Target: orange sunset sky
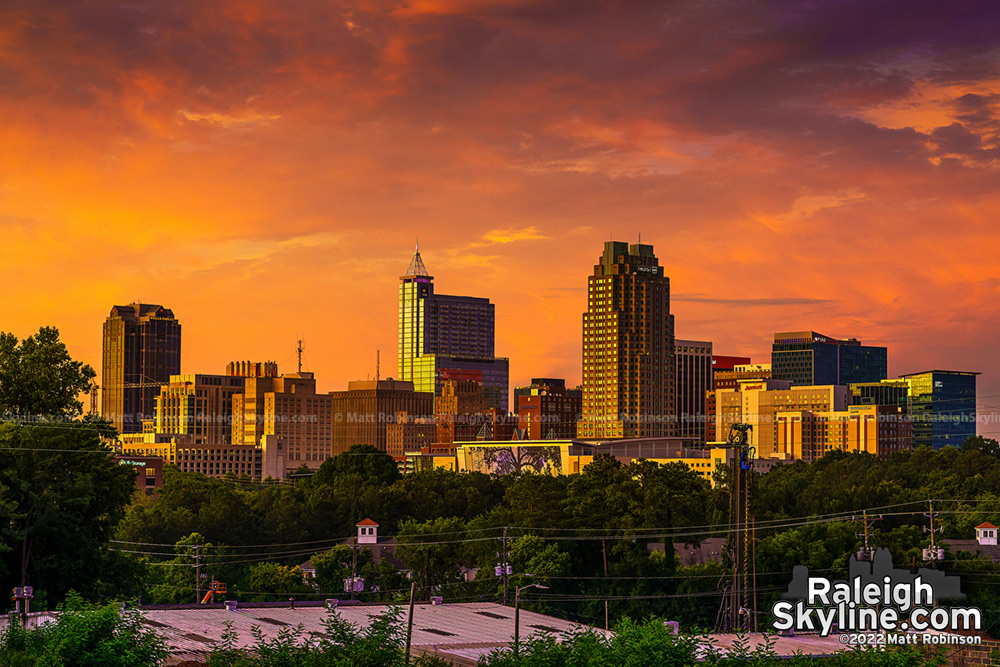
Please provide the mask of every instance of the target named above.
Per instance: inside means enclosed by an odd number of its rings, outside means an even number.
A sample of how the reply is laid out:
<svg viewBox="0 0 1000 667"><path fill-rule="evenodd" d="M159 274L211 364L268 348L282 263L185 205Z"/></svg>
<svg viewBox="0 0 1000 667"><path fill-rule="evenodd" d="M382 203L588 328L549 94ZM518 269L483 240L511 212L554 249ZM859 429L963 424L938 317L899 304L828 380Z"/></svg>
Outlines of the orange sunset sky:
<svg viewBox="0 0 1000 667"><path fill-rule="evenodd" d="M717 354L742 354L767 363L773 332L808 329L889 347L889 376L935 368L978 371L981 409L1000 405L1000 146L1000 4L991 2L837 0L636 2L417 0L406 2L128 2L6 0L0 10L0 329L26 337L43 325L58 326L73 355L100 370L101 326L112 305L138 300L170 306L183 325L183 372L221 372L229 359L278 360L280 370L294 370L295 339L305 338L305 364L326 392L374 374L377 348L383 377L396 374L396 288L417 239L438 292L490 297L497 306L497 354L511 357L511 386L545 375L579 383L586 280L608 239L650 242L670 278L678 337L713 340ZM1000 423L979 427L996 438Z"/></svg>

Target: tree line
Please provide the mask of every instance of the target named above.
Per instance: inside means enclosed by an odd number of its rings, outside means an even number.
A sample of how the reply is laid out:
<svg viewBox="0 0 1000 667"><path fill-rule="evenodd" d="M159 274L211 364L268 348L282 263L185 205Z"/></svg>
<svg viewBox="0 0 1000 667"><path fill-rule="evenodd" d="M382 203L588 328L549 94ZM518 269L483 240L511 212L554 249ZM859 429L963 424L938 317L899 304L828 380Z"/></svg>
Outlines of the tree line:
<svg viewBox="0 0 1000 667"><path fill-rule="evenodd" d="M115 465L105 444L109 426L95 418L79 419L82 407L75 398L89 383L94 371L70 358L53 328L22 341L0 334L0 514L0 584L35 587L34 608L53 607L74 590L87 600L138 599L145 603L194 602L214 581L226 583L226 598L261 600L352 596L371 601L399 601L414 582L423 598L438 595L450 601L511 601L518 586L541 584L523 594L525 607L600 626L625 618L661 617L680 621L684 627L713 627L718 609L724 564L714 557L704 564L682 565L672 544L693 544L727 535L729 499L724 470L712 485L681 463L628 462L600 455L578 475L456 473L438 469L402 475L388 455L361 445L324 462L317 473L292 484L235 477L216 479L166 468L163 488L153 497L135 495L132 469ZM759 609L767 609L798 564L835 574L845 574L849 557L862 548L861 525L851 519L864 508L881 517L869 535L871 547L889 547L898 567L916 567L931 538L924 530L932 498L946 539L968 539L983 520L1000 524L1000 449L993 439L971 438L959 448L897 452L884 461L866 454L833 452L813 463L796 462L753 477L750 487ZM970 604L982 608L994 633L998 615L996 563L951 549L938 566L961 575ZM394 538L390 557L352 544L356 522L375 519L380 535ZM344 579L363 578L364 589L345 593ZM316 577L307 581L299 565L309 560ZM48 391L51 383L70 389Z"/></svg>

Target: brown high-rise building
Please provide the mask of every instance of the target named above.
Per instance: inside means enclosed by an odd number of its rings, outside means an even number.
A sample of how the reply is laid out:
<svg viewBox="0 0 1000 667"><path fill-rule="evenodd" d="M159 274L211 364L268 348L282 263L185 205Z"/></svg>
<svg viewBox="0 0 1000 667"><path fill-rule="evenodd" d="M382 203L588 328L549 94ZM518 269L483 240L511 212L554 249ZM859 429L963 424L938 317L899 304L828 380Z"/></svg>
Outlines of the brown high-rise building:
<svg viewBox="0 0 1000 667"><path fill-rule="evenodd" d="M387 451L387 426L394 423L399 413L405 413L414 420L432 417L434 396L433 392L415 392L411 382L388 379L350 382L347 391L330 392L335 420L332 443L332 455L348 452L351 446L358 444L371 445L382 451Z"/></svg>
<svg viewBox="0 0 1000 667"><path fill-rule="evenodd" d="M588 280L588 310L583 316L583 414L578 426L578 438L662 437L676 435L676 398L674 348L674 320L670 312L669 281L653 252L653 246L610 241L605 243L603 255Z"/></svg>
<svg viewBox="0 0 1000 667"><path fill-rule="evenodd" d="M168 383L171 375L179 375L181 362L181 326L170 310L159 305L134 303L127 305L113 307L103 326L102 382L102 414L122 433L141 433L143 420L153 419L156 398L161 386Z"/></svg>

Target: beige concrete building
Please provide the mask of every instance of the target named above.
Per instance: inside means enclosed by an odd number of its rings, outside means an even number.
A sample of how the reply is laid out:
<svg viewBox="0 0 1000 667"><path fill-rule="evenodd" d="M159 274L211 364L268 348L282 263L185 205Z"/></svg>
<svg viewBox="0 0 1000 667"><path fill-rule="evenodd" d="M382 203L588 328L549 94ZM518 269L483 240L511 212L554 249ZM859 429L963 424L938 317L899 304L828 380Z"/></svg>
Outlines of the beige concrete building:
<svg viewBox="0 0 1000 667"><path fill-rule="evenodd" d="M333 395L316 393L316 381L312 372L302 372L273 377L246 377L244 393L233 395L233 444L259 447L265 450L265 475L283 476L283 471L294 470L303 464L314 470L333 454L334 424Z"/></svg>
<svg viewBox="0 0 1000 667"><path fill-rule="evenodd" d="M716 441L726 441L731 424L746 423L753 427L749 444L757 449L757 458L775 458L777 425L775 418L776 413L801 411L818 412L846 411L849 401L848 387L836 385L806 386L791 386L790 380L764 380L741 381L736 389L716 389Z"/></svg>
<svg viewBox="0 0 1000 667"><path fill-rule="evenodd" d="M885 459L894 452L911 449L913 444L912 424L900 408L892 406L873 406L848 406L847 410L822 412L800 411L785 411L775 413L776 427L775 456L782 458L799 459L810 461L820 458L828 452L835 450L866 452Z"/></svg>
<svg viewBox="0 0 1000 667"><path fill-rule="evenodd" d="M232 442L233 396L244 392L244 378L230 375L183 374L171 376L168 384L161 387L155 401L155 411L154 428L156 433L167 434L190 435L194 444L227 444Z"/></svg>
<svg viewBox="0 0 1000 667"><path fill-rule="evenodd" d="M156 441L138 444L124 444L121 449L123 455L133 457L157 457L162 459L163 464L172 465L185 472L196 472L211 477L223 477L228 474L245 475L255 479L261 479L268 476L264 471L263 464L264 449L251 445L213 444L194 444L188 436L175 436L169 437L159 436ZM280 477L273 473L270 477Z"/></svg>

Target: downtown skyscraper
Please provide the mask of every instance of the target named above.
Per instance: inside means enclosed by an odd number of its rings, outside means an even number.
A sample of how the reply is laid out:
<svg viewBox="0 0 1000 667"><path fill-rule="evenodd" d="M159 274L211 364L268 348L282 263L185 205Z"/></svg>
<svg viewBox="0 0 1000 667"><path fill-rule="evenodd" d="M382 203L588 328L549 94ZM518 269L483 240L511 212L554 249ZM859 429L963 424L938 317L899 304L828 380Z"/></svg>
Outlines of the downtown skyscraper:
<svg viewBox="0 0 1000 667"><path fill-rule="evenodd" d="M662 437L676 435L676 374L674 354L674 319L670 312L669 282L650 245L610 241L605 243L602 256L588 280L588 310L583 316L583 414L577 430L578 437L588 439L635 437Z"/></svg>
<svg viewBox="0 0 1000 667"><path fill-rule="evenodd" d="M170 376L180 374L181 350L181 325L170 310L159 305L134 303L127 305L113 307L103 326L102 377L102 413L122 434L142 432L142 420L154 420L155 402L162 385L169 384Z"/></svg>
<svg viewBox="0 0 1000 667"><path fill-rule="evenodd" d="M416 392L433 392L440 397L444 381L471 381L481 382L488 405L500 414L506 414L508 409L509 359L494 357L495 325L495 306L487 298L435 294L433 277L429 274L417 249L405 274L400 277L399 291L398 368L399 379L413 382Z"/></svg>

